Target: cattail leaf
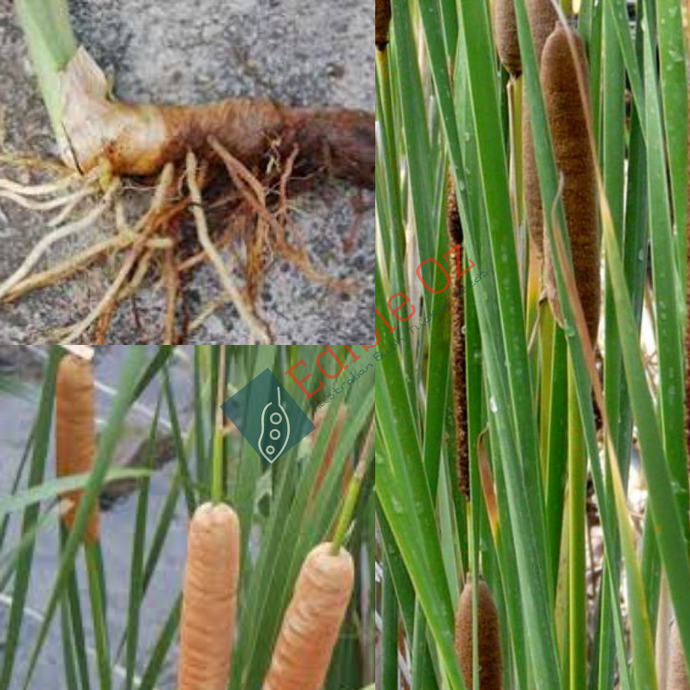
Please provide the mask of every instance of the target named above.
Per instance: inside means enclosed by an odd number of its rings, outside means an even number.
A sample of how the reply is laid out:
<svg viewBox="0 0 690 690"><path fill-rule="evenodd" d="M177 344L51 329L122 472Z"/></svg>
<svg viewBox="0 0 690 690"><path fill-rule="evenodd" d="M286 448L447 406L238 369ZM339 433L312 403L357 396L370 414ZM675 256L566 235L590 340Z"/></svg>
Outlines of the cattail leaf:
<svg viewBox="0 0 690 690"><path fill-rule="evenodd" d="M35 487L16 492L10 495L0 498L0 519L11 513L23 510L31 505L48 501L54 499L64 493L83 488L88 482L90 476L88 472L49 480ZM140 468L113 467L109 469L106 475L105 483L128 479L142 479L150 475L151 470Z"/></svg>
<svg viewBox="0 0 690 690"><path fill-rule="evenodd" d="M677 259L673 229L666 160L664 153L662 112L655 69L656 62L649 35L644 36L644 69L645 87L648 94L645 114L648 149L647 155L648 219L650 234L652 273L654 284L655 321L660 380L664 382L659 391L663 436L670 471L677 488L676 497L681 515L687 515L689 508L687 458L683 431L684 423L683 400L684 381L682 372L684 356L682 348L681 315L677 306L682 291L677 270L668 270ZM690 541L690 523L686 520L682 522L686 541Z"/></svg>
<svg viewBox="0 0 690 690"><path fill-rule="evenodd" d="M688 166L687 144L688 140L688 80L682 7L678 0L657 0L656 5L656 25L658 29L659 57L660 64L659 71L666 150L668 154L668 167L674 224L676 228L676 251L680 269L681 282L685 285L687 249L687 236L682 230L686 227L687 210ZM654 146L650 139L649 146Z"/></svg>

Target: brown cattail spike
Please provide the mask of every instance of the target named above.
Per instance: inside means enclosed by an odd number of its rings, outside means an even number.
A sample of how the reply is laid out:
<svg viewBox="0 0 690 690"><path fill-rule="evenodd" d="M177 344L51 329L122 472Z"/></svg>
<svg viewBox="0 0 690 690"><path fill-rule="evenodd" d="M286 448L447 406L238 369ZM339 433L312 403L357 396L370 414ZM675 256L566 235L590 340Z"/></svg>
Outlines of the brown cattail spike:
<svg viewBox="0 0 690 690"><path fill-rule="evenodd" d="M180 653L177 690L226 690L229 682L232 646L234 642L240 557L240 525L236 514L228 505L205 503L197 508L192 518L189 529L187 563L185 571L182 614L180 626Z"/></svg>
<svg viewBox="0 0 690 690"><path fill-rule="evenodd" d="M479 690L502 690L502 659L500 645L500 629L498 613L489 589L483 580L478 583L478 604L477 608L478 618L478 650ZM456 620L455 639L456 650L465 685L469 689L474 688L473 663L472 583L469 579L461 594Z"/></svg>
<svg viewBox="0 0 690 690"><path fill-rule="evenodd" d="M522 126L523 154L522 158L523 172L523 185L524 189L526 218L528 227L533 243L540 257L543 255L543 213L539 183L531 129L531 119L529 115L529 107L527 101L523 110Z"/></svg>
<svg viewBox="0 0 690 690"><path fill-rule="evenodd" d="M91 471L95 455L96 442L95 431L95 399L92 363L75 355L66 355L61 361L58 369L56 385L56 449L57 475L62 478ZM62 498L69 501L71 505L63 515L62 520L67 528L72 529L83 491L82 489L63 493ZM89 516L83 537L85 543L89 544L97 541L99 537L99 512L95 506Z"/></svg>
<svg viewBox="0 0 690 690"><path fill-rule="evenodd" d="M496 0L494 6L494 20L496 45L500 60L505 68L514 78L518 78L522 71L516 19L514 4L514 0Z"/></svg>
<svg viewBox="0 0 690 690"><path fill-rule="evenodd" d="M452 270L453 279L452 292L452 322L451 329L453 368L453 402L455 425L456 451L458 467L458 478L460 490L466 498L470 500L469 460L467 442L466 364L466 357L464 323L464 309L463 280L457 273L458 260L462 266L463 236L457 200L451 180L449 187L447 222L451 247L458 245L459 259L453 253Z"/></svg>
<svg viewBox="0 0 690 690"><path fill-rule="evenodd" d="M669 644L669 651L666 690L690 690L690 685L685 656L680 638L678 627L674 620L671 630Z"/></svg>
<svg viewBox="0 0 690 690"><path fill-rule="evenodd" d="M299 574L291 603L285 614L279 638L276 644L270 669L263 685L263 690L319 690L325 681L333 651L351 598L354 581L354 563L349 553L341 548L337 554L333 554L331 543L323 543L314 548L307 557Z"/></svg>
<svg viewBox="0 0 690 690"><path fill-rule="evenodd" d="M375 0L375 38L376 48L380 51L385 50L388 43L389 26L391 21L392 13L390 0Z"/></svg>
<svg viewBox="0 0 690 690"><path fill-rule="evenodd" d="M534 155L529 108L529 104L526 100L523 111L522 126L523 152L523 179L528 227L534 242L540 254L543 250L543 218L536 163ZM527 0L527 9L535 50L538 65L540 65L543 48L558 18L557 14L550 0Z"/></svg>
<svg viewBox="0 0 690 690"><path fill-rule="evenodd" d="M536 55L538 64L539 64L545 43L552 32L555 24L558 20L558 15L554 6L551 0L526 0L526 6Z"/></svg>
<svg viewBox="0 0 690 690"><path fill-rule="evenodd" d="M600 244L597 226L597 207L595 165L590 147L587 123L589 101L586 93L584 103L581 97L578 79L578 69L584 78L585 85L590 84L583 39L574 31L559 24L546 42L542 56L541 79L557 167L564 180L563 201L570 242L575 280L591 343L596 344L600 313L601 290L600 277ZM553 271L549 248L545 245L545 278L548 292L555 294ZM576 49L577 63L571 51L571 42Z"/></svg>

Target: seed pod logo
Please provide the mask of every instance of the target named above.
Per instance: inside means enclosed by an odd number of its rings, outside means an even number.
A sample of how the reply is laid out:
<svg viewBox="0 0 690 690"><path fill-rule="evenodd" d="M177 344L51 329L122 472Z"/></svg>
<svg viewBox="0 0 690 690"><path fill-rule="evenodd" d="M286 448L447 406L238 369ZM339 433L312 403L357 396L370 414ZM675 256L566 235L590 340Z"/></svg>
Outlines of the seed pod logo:
<svg viewBox="0 0 690 690"><path fill-rule="evenodd" d="M290 436L290 422L287 413L281 404L280 395L280 388L277 388L278 403L270 402L264 407L261 417L261 433L257 444L262 455L267 462L273 463L275 459L281 455L287 444ZM267 434L269 439L264 439Z"/></svg>

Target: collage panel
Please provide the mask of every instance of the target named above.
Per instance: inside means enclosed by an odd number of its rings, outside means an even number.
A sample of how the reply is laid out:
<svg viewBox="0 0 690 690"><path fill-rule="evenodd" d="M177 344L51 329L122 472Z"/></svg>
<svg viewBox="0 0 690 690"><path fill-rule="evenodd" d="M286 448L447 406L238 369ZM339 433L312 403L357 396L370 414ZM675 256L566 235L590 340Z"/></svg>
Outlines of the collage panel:
<svg viewBox="0 0 690 690"><path fill-rule="evenodd" d="M319 0L180 0L141 2L133 0L7 0L0 4L0 187L0 340L30 344L69 342L88 344L283 344L373 341L374 263L374 106L373 13L364 0L352 0L336 8Z"/></svg>
<svg viewBox="0 0 690 690"><path fill-rule="evenodd" d="M83 688L150 690L374 690L374 367L362 365L368 352L363 346L1 346L0 358L0 687L10 689Z"/></svg>
<svg viewBox="0 0 690 690"><path fill-rule="evenodd" d="M690 689L690 269L689 4L679 0L376 0L376 342L376 687L382 690L684 690Z"/></svg>

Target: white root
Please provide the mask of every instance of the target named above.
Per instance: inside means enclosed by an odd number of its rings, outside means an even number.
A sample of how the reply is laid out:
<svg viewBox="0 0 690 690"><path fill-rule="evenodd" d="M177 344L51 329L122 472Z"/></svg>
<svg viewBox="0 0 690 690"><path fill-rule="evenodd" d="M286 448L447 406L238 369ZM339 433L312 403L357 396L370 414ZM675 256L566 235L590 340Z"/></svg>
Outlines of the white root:
<svg viewBox="0 0 690 690"><path fill-rule="evenodd" d="M146 250L144 251L143 255L140 255L138 263L129 284L122 291L118 296L118 301L123 301L129 298L135 294L141 285L148 271L154 251L147 246Z"/></svg>
<svg viewBox="0 0 690 690"><path fill-rule="evenodd" d="M214 267L223 286L251 333L263 343L270 344L271 338L265 325L261 323L245 300L228 272L222 259L211 241L202 204L201 194L196 179L197 161L195 155L190 151L187 155L187 182L193 206L192 210L196 224L199 241Z"/></svg>
<svg viewBox="0 0 690 690"><path fill-rule="evenodd" d="M132 231L136 234L140 233L148 224L156 213L160 211L164 205L167 194L172 185L174 176L174 163L167 163L164 167L160 175L159 180L148 211L144 214L136 224ZM119 222L124 222L124 210L121 221Z"/></svg>
<svg viewBox="0 0 690 690"><path fill-rule="evenodd" d="M167 191L172 185L174 173L174 164L167 164L162 172L149 208L137 223L134 229L130 229L125 218L123 205L120 198L115 201L116 226L119 232L116 236L100 242L72 257L47 270L13 283L7 290L6 294L0 293L0 299L13 300L27 293L50 284L55 281L69 276L86 266L108 250L123 250L136 241L137 235L147 224L155 213L159 211L163 205ZM148 241L154 249L159 248L153 239ZM170 242L164 239L160 241L166 248Z"/></svg>
<svg viewBox="0 0 690 690"><path fill-rule="evenodd" d="M116 297L135 263L138 257L137 252L132 252L123 265L114 281L110 286L97 306L91 311L89 315L73 328L69 332L65 339L61 342L66 343L72 343L90 328L92 324L96 321Z"/></svg>
<svg viewBox="0 0 690 690"><path fill-rule="evenodd" d="M63 223L71 215L74 210L81 202L81 201L90 196L95 192L89 188L85 188L74 195L73 199L54 217L48 222L49 227L56 227Z"/></svg>
<svg viewBox="0 0 690 690"><path fill-rule="evenodd" d="M51 182L34 185L29 185L23 184L4 178L0 178L0 190L24 197L39 196L46 196L57 192L61 192L72 185L77 183L81 186L89 186L104 175L108 174L110 170L110 164L106 161L104 161L83 176L75 173L70 173ZM0 162L4 162L1 157Z"/></svg>
<svg viewBox="0 0 690 690"><path fill-rule="evenodd" d="M218 300L214 300L207 304L201 311L190 323L188 329L188 333L193 333L200 328L209 317L217 310L223 306L231 302L230 298L224 297Z"/></svg>
<svg viewBox="0 0 690 690"><path fill-rule="evenodd" d="M67 278L97 259L100 255L113 250L120 251L134 242L134 235L127 235L123 233L102 241L92 246L80 253L68 259L45 271L33 275L16 284L8 293L6 297L7 301L14 300L29 292L51 284L60 279Z"/></svg>
<svg viewBox="0 0 690 690"><path fill-rule="evenodd" d="M120 185L119 178L115 178L107 189L103 198L100 202L90 213L78 220L63 226L54 230L40 240L34 247L18 269L0 285L0 301L4 300L13 287L23 279L41 259L45 253L53 244L70 236L91 225L107 211Z"/></svg>
<svg viewBox="0 0 690 690"><path fill-rule="evenodd" d="M106 310L117 297L124 283L140 256L139 249L146 244L150 228L146 227L157 212L163 207L168 191L172 184L174 175L174 165L168 162L161 173L150 207L137 223L131 233L127 232L125 237L134 236L134 246L115 279L94 309L78 324L69 330L63 341L67 343L73 342L86 332L91 326ZM120 208L120 222L124 222L123 208ZM139 233L145 228L147 228L140 236Z"/></svg>
<svg viewBox="0 0 690 690"><path fill-rule="evenodd" d="M30 210L45 211L56 209L67 205L70 208L74 208L74 205L96 190L87 188L75 192L52 199L43 201L35 201L13 192L5 191L0 190L0 198L5 198L21 206Z"/></svg>
<svg viewBox="0 0 690 690"><path fill-rule="evenodd" d="M0 189L11 193L23 196L42 196L51 194L65 189L80 180L79 176L75 174L71 174L53 182L37 185L25 185L6 179L0 178Z"/></svg>

